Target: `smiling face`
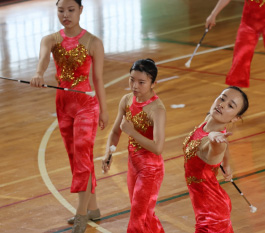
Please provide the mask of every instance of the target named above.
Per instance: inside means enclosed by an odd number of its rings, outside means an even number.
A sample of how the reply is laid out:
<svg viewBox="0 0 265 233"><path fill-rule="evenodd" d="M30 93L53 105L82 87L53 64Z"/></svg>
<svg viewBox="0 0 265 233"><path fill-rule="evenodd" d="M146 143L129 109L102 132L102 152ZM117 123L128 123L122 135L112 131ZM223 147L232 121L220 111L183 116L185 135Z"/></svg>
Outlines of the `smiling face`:
<svg viewBox="0 0 265 233"><path fill-rule="evenodd" d="M81 7L73 0L60 0L58 3L58 10L57 14L60 21L63 26L67 28L71 28L74 26L79 25L80 16L82 12L83 8L81 5Z"/></svg>
<svg viewBox="0 0 265 233"><path fill-rule="evenodd" d="M134 70L132 70L130 74L129 83L129 85L134 95L139 99L137 100L145 101L149 99L151 94L153 94L152 89L155 85L156 84L151 82L153 81L151 79L147 73Z"/></svg>
<svg viewBox="0 0 265 233"><path fill-rule="evenodd" d="M210 112L211 116L217 121L221 123L226 123L233 122L237 121L240 117L238 114L241 110L243 106L243 98L240 92L236 90L232 89L225 89L217 99L216 99L211 107Z"/></svg>

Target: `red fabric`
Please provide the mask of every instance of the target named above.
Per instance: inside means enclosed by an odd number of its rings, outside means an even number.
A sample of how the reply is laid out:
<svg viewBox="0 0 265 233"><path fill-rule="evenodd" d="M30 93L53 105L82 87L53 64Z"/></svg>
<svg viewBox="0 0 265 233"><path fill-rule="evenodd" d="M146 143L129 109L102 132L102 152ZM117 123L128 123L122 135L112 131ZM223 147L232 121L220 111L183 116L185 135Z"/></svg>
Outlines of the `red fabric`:
<svg viewBox="0 0 265 233"><path fill-rule="evenodd" d="M196 229L195 233L205 233L203 232L212 233L233 233L233 229L231 223L230 216L231 208L231 203L230 199L228 195L221 187L218 182L216 178L217 169L219 168L220 164L212 165L207 164L202 160L195 154L194 156L187 158L187 152L193 148L196 152L198 148L191 147L188 151L187 147L197 140L201 140L203 137L208 136L208 133L204 132L203 128L206 123L205 123L193 133L184 149L185 157L185 177L187 181L187 184L196 219ZM194 177L193 181L189 183L188 181L189 177Z"/></svg>
<svg viewBox="0 0 265 233"><path fill-rule="evenodd" d="M96 182L93 159L93 150L98 122L99 108L97 98L83 94L58 90L57 89L56 98L56 108L60 131L68 154L73 177L72 178L71 192L74 193L82 191L86 191L89 178L92 177L92 188L91 192L95 193ZM81 75L88 77L92 58L87 55L85 62L74 71L74 79L71 81L60 80L60 87L71 88L72 81L73 81ZM78 40L84 35L85 31L84 29L78 37L70 38L65 36L62 29L60 32L63 38L62 45L68 52L77 47L79 43ZM88 78L80 82L72 89L83 91L91 91L89 80ZM57 78L61 75L61 69L59 61L54 61L57 69ZM67 59L71 59L70 55Z"/></svg>
<svg viewBox="0 0 265 233"><path fill-rule="evenodd" d="M154 210L158 196L159 191L164 175L164 162L161 155L156 155L153 153L142 148L136 152L136 147L133 147L129 142L128 151L129 149L128 170L127 181L131 205L131 210L127 233L165 233L159 220L156 216ZM129 111L135 116L143 111L143 107L150 103L158 98L156 95L149 100L143 103L137 103L135 96ZM149 126L146 132L139 132L149 139L153 139L153 127Z"/></svg>
<svg viewBox="0 0 265 233"><path fill-rule="evenodd" d="M226 78L226 84L241 87L249 87L249 82L251 62L253 57L254 51L260 35L261 34L263 35L264 47L265 45L265 5L262 6L254 1L246 1L244 6L242 18L241 23L239 27L235 44L234 51L233 60L231 68Z"/></svg>

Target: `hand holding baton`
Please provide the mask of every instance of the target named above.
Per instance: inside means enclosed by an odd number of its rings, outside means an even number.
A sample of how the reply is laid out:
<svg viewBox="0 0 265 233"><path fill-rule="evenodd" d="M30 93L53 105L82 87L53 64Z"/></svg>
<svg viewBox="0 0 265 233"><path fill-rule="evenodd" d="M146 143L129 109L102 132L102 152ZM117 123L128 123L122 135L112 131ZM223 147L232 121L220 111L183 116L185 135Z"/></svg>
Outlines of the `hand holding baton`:
<svg viewBox="0 0 265 233"><path fill-rule="evenodd" d="M113 145L109 147L109 155L107 161L105 160L102 161L102 173L105 173L106 172L105 167L105 163L109 169L110 162L112 157L112 153L116 151L116 146Z"/></svg>

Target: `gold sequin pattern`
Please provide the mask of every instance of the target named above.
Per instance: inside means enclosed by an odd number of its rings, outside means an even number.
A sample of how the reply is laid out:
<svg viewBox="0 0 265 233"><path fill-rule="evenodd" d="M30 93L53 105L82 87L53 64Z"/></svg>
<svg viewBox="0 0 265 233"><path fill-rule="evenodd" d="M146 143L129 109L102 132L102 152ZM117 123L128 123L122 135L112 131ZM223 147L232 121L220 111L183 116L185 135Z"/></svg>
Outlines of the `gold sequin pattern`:
<svg viewBox="0 0 265 233"><path fill-rule="evenodd" d="M218 171L219 167L213 167L212 170L214 173L216 177L218 175Z"/></svg>
<svg viewBox="0 0 265 233"><path fill-rule="evenodd" d="M261 4L258 6L262 7L265 3L265 0L250 0L251 2L255 1L256 3Z"/></svg>
<svg viewBox="0 0 265 233"><path fill-rule="evenodd" d="M65 81L69 81L73 82L72 87L76 86L79 82L83 81L89 77L86 76L74 77L74 73L78 67L82 66L87 57L88 53L87 49L81 44L80 44L75 48L71 50L67 51L66 49L62 47L61 43L57 43L53 48L52 51L54 58L54 59L58 65L61 69L61 74L57 79Z"/></svg>
<svg viewBox="0 0 265 233"><path fill-rule="evenodd" d="M138 132L145 133L148 128L148 127L152 125L152 123L149 119L146 112L142 111L137 114L134 116L132 116L132 114L129 108L130 108L129 104L126 108L126 119L132 121L134 127ZM135 146L135 151L137 151L141 149L142 147L131 137L129 137L129 142L134 148Z"/></svg>
<svg viewBox="0 0 265 233"><path fill-rule="evenodd" d="M186 164L188 162L186 161L190 159L195 156L201 143L201 139L195 140L191 140L190 142L190 139L194 132L196 131L197 127L195 127L195 128L184 141L183 143L184 159Z"/></svg>
<svg viewBox="0 0 265 233"><path fill-rule="evenodd" d="M198 179L198 178L194 176L191 176L186 178L187 185L191 185L193 183L200 183L206 180L202 179Z"/></svg>
<svg viewBox="0 0 265 233"><path fill-rule="evenodd" d="M146 112L142 111L137 114L134 116L133 117L129 108L129 106L127 106L126 109L126 119L132 121L133 124L136 130L141 132L144 133L145 133L148 127L152 125L152 123L149 119Z"/></svg>

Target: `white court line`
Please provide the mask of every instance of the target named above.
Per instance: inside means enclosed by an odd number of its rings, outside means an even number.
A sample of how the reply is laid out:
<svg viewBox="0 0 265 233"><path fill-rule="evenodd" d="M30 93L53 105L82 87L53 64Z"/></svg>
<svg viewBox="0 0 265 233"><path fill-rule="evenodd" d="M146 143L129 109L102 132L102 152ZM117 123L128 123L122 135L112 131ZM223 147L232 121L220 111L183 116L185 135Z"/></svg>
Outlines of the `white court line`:
<svg viewBox="0 0 265 233"><path fill-rule="evenodd" d="M199 24L187 27L182 28L169 31L161 33L155 34L156 38L158 36L170 34L183 31L191 29L200 27L205 26L205 23L201 24ZM241 18L242 15L240 14L241 15L236 15L231 17L223 18L225 19L216 20L216 22L222 22L227 21L232 19ZM154 37L146 37L150 39Z"/></svg>

